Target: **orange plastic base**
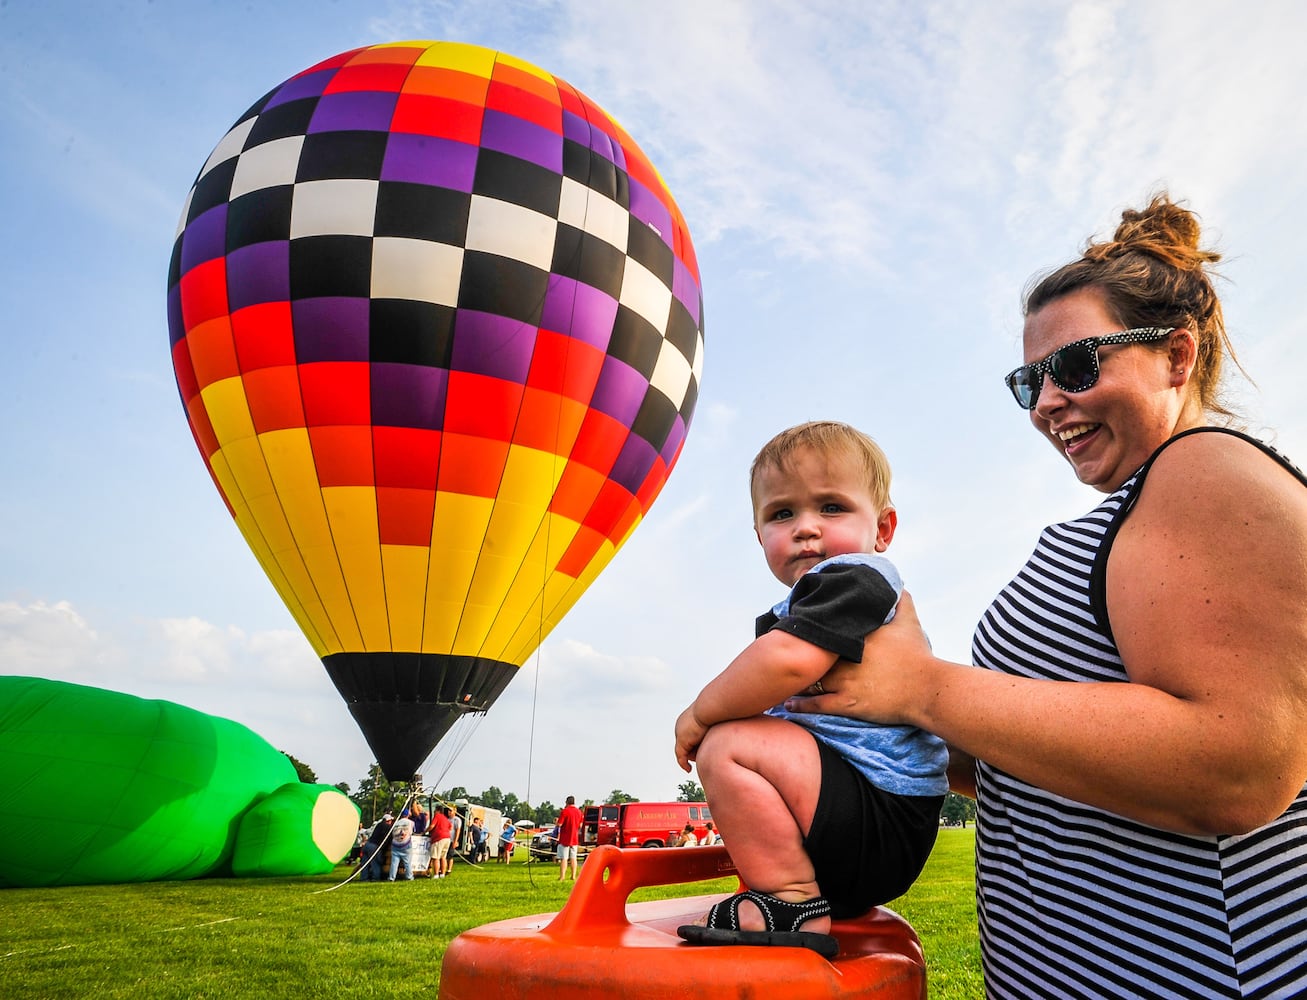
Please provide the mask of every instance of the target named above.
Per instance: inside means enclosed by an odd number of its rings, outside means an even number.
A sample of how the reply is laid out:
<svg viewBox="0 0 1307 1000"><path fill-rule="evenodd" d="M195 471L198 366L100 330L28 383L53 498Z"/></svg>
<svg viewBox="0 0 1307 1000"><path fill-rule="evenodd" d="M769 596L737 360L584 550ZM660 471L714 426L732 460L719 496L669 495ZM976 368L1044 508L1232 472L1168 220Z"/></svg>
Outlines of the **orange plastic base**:
<svg viewBox="0 0 1307 1000"><path fill-rule="evenodd" d="M721 894L627 904L629 894L639 887L700 881L736 873L725 847L625 851L607 845L591 852L562 911L501 921L466 931L452 941L443 959L439 996L443 1000L532 1000L560 995L569 999L625 997L655 1000L782 996L789 1000L851 996L904 1000L925 1000L926 974L920 942L909 924L891 911L880 907L860 919L834 922L833 931L841 946L837 958L829 961L805 948L691 945L676 936L676 927L699 918Z"/></svg>

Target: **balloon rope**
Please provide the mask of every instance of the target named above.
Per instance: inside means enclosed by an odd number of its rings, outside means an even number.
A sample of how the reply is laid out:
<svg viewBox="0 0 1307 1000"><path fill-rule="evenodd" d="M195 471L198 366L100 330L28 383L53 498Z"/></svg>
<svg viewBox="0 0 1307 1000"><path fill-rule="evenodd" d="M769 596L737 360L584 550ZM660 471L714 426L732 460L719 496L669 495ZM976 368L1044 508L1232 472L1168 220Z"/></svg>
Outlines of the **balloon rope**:
<svg viewBox="0 0 1307 1000"><path fill-rule="evenodd" d="M534 741L540 670L540 648L538 644L534 653L535 665L528 743L526 802L531 803L531 782L533 769ZM527 843L526 859L529 883L535 888L534 873L529 863L532 859L534 833ZM546 517L546 552L549 552L549 519ZM544 590L542 586L541 617L541 628L543 628L543 600ZM545 569L546 581L548 576L547 560Z"/></svg>
<svg viewBox="0 0 1307 1000"><path fill-rule="evenodd" d="M534 654L535 664L528 744L526 802L530 804L533 771L535 731L541 668L541 642L537 642ZM552 551L552 519L547 506L544 519L545 537L545 558L542 563L542 581L538 628L538 634L544 634L545 616L545 599L551 572L549 556ZM591 200L592 188L590 183L594 175L595 150L591 147L587 161L586 197L581 229L585 232ZM561 437L562 415L562 402L560 398L555 428L554 455L558 456ZM565 339L563 369L567 370L573 338L569 336ZM589 119L589 106L582 100L581 105L592 134L596 131L594 123ZM584 250L585 242L582 238L578 242L576 251L578 262ZM533 844L528 842L526 856L527 862L532 861ZM528 863L528 879L535 888L534 874ZM574 297L571 309L575 320L576 302ZM564 458L564 468L567 462Z"/></svg>

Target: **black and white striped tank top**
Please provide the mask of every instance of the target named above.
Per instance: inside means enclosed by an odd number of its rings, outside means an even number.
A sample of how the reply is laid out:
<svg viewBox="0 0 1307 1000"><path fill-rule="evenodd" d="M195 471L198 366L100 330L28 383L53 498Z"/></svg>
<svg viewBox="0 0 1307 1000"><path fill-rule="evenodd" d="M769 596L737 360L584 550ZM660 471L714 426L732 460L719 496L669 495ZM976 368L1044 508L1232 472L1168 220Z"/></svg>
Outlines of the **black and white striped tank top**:
<svg viewBox="0 0 1307 1000"><path fill-rule="evenodd" d="M1191 837L1157 830L1046 792L980 762L977 777L978 802L976 888L987 995L993 1000L1116 998L1307 998L1307 788L1278 820L1245 836ZM1101 580L1115 529L1135 499L1156 453L1135 476L1085 517L1045 529L1028 563L987 610L974 636L973 661L980 666L1022 676L1069 681L1127 681L1107 623ZM1263 443L1238 434L1275 458L1307 484L1301 473Z"/></svg>

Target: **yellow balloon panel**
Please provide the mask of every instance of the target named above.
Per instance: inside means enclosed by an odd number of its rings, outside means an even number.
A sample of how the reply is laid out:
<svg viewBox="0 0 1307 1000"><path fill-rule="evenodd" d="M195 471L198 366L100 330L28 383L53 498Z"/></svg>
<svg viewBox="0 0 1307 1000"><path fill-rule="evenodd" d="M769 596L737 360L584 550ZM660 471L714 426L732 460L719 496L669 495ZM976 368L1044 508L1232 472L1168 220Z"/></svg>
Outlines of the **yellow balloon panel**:
<svg viewBox="0 0 1307 1000"><path fill-rule="evenodd" d="M520 558L503 558L489 553L483 549L472 584L466 599L453 650L456 654L481 656L486 636L500 610L503 599L520 567Z"/></svg>
<svg viewBox="0 0 1307 1000"><path fill-rule="evenodd" d="M433 556L428 569L427 586L424 591L422 651L452 653L460 623L461 611L471 581L475 573L479 556L475 551L442 552L438 558Z"/></svg>
<svg viewBox="0 0 1307 1000"><path fill-rule="evenodd" d="M424 627L422 643L422 652L448 655L454 653L455 642L463 612L464 605L462 601L443 600L439 594L435 595L428 594L424 607ZM467 572L470 577L471 568Z"/></svg>
<svg viewBox="0 0 1307 1000"><path fill-rule="evenodd" d="M515 444L510 446L507 460L501 475L498 496L522 507L524 511L534 511L523 518L525 528L532 532L551 502L568 462L559 455Z"/></svg>
<svg viewBox="0 0 1307 1000"><path fill-rule="evenodd" d="M386 612L380 545L376 522L375 491L369 487L332 487L321 490L341 571L347 588L349 604L363 640L363 651L389 649L390 630Z"/></svg>
<svg viewBox="0 0 1307 1000"><path fill-rule="evenodd" d="M328 644L327 653L364 649L363 637L350 598L350 592L346 585L338 553L334 547L306 546L300 549L310 583L308 590L310 595L315 595L321 608L320 628ZM314 603L303 597L303 591L297 591L293 598L307 609Z"/></svg>
<svg viewBox="0 0 1307 1000"><path fill-rule="evenodd" d="M279 515L261 517L243 505L234 508L236 524L270 581L317 655L322 656L328 649L339 645L330 634L330 624L315 594L306 569L298 551L275 553L268 546L265 535ZM324 627L328 630L328 634L323 634Z"/></svg>
<svg viewBox="0 0 1307 1000"><path fill-rule="evenodd" d="M542 629L537 621L524 620L505 649L503 660L521 665L531 654L537 645L570 610L588 587L615 555L618 548L605 540L592 557L581 577L574 578L562 573L556 573L551 578L542 599L542 617L545 625Z"/></svg>
<svg viewBox="0 0 1307 1000"><path fill-rule="evenodd" d="M423 625L423 651L448 653L453 651L463 605L475 575L483 539L496 502L491 498L440 492L436 496L431 548L432 557L429 564Z"/></svg>
<svg viewBox="0 0 1307 1000"><path fill-rule="evenodd" d="M319 485L308 429L301 427L269 431L258 436L266 465L277 490L288 489L305 489Z"/></svg>
<svg viewBox="0 0 1307 1000"><path fill-rule="evenodd" d="M240 505L235 508L236 521L247 542L295 619L305 630L315 650L327 648L332 643L323 634L330 635L332 631L301 552L301 548L291 531L276 495L263 495L253 499L249 505Z"/></svg>
<svg viewBox="0 0 1307 1000"><path fill-rule="evenodd" d="M248 437L234 440L223 445L219 452L228 463L233 481L237 484L240 496L249 504L254 499L275 493L275 486L269 473L261 442L257 437Z"/></svg>
<svg viewBox="0 0 1307 1000"><path fill-rule="evenodd" d="M237 376L215 382L202 389L200 394L215 436L220 446L245 438L254 438L255 430L249 410L241 378Z"/></svg>
<svg viewBox="0 0 1307 1000"><path fill-rule="evenodd" d="M404 42L395 44L405 47L410 47L415 44L426 44L427 48L416 58L415 67L436 67L456 70L489 79L498 58L502 58L503 54L492 50L472 45L442 42L419 43Z"/></svg>
<svg viewBox="0 0 1307 1000"><path fill-rule="evenodd" d="M494 510L495 502L494 498L439 491L436 496L432 529L431 548L432 553L462 552L479 553Z"/></svg>
<svg viewBox="0 0 1307 1000"><path fill-rule="evenodd" d="M265 461L287 521L296 540L302 545L330 545L331 537L307 431L301 428L266 433L260 436Z"/></svg>
<svg viewBox="0 0 1307 1000"><path fill-rule="evenodd" d="M391 648L397 652L417 652L423 649L422 631L425 618L429 554L429 550L410 546L381 545L386 613L390 624Z"/></svg>
<svg viewBox="0 0 1307 1000"><path fill-rule="evenodd" d="M482 553L497 559L520 563L524 559L536 534L544 513L543 508L536 508L529 505L510 502L500 499L496 504L482 543ZM478 586L474 580L474 592Z"/></svg>
<svg viewBox="0 0 1307 1000"><path fill-rule="evenodd" d="M303 601L303 594L312 597L314 590L298 550L275 552L268 538L289 538L289 532L275 498L261 497L251 507L242 501L226 462L221 454L214 453L211 469L224 494L234 500L230 505L236 525L261 566L316 652L321 656L332 643L323 634L323 626L327 621L317 601Z"/></svg>
<svg viewBox="0 0 1307 1000"><path fill-rule="evenodd" d="M284 517L297 543L301 548L309 547L332 548L336 542L320 490L296 488L278 492Z"/></svg>
<svg viewBox="0 0 1307 1000"><path fill-rule="evenodd" d="M270 557L285 568L288 576L292 565L303 565L299 553L299 543L292 532L279 500L274 494L254 497L245 507L259 534L259 546L267 551Z"/></svg>
<svg viewBox="0 0 1307 1000"><path fill-rule="evenodd" d="M543 638L558 621L548 619L543 610L554 603L546 599L551 590L566 589L573 581L572 577L556 572L558 562L578 530L579 524L566 518L549 515L539 527L519 570L502 601L501 611L486 637L483 655L495 659L507 660L505 651L517 633L524 627Z"/></svg>

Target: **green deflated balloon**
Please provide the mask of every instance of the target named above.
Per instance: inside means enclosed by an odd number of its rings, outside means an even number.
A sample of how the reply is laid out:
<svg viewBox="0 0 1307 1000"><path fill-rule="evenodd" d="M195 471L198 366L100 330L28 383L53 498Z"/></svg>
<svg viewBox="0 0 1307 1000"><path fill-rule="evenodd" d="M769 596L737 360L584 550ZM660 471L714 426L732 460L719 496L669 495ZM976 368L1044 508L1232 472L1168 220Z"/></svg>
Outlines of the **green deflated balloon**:
<svg viewBox="0 0 1307 1000"><path fill-rule="evenodd" d="M169 702L46 679L0 676L0 886L45 886L185 879L218 875L306 875L327 871L347 853L358 830L358 808L332 786L301 784L289 759L244 725Z"/></svg>
<svg viewBox="0 0 1307 1000"><path fill-rule="evenodd" d="M329 872L353 845L360 818L359 807L331 786L295 783L282 786L254 805L241 819L231 866L234 875L245 877L280 875L293 869L300 874L321 874ZM306 852L306 846L315 844L327 833L334 830L343 831L343 847L330 858L320 850Z"/></svg>

